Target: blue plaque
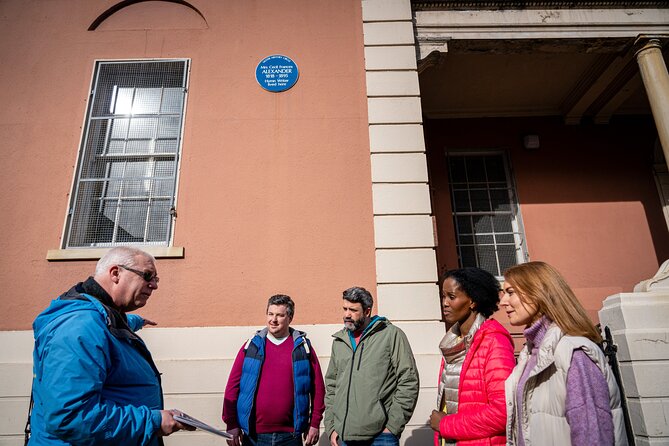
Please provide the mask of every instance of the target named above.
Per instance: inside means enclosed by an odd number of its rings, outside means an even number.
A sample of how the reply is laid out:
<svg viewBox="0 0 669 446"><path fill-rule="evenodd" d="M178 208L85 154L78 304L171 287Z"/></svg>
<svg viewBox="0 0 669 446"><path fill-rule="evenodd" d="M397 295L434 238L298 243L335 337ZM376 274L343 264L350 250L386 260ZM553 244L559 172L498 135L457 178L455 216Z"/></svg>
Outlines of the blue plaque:
<svg viewBox="0 0 669 446"><path fill-rule="evenodd" d="M298 68L294 61L287 56L279 55L272 55L262 60L257 66L256 71L256 79L260 86L266 90L272 92L280 92L285 91L294 86L298 79L299 75Z"/></svg>

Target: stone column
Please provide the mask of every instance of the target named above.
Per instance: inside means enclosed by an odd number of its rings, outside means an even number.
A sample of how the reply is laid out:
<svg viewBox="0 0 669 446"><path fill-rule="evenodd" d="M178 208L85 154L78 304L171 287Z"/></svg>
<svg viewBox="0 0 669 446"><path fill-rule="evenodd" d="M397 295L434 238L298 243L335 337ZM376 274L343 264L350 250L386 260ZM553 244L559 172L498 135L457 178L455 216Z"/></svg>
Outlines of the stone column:
<svg viewBox="0 0 669 446"><path fill-rule="evenodd" d="M669 74L662 55L662 46L660 38L641 36L635 41L638 48L636 54L636 58L647 94L666 161L669 166Z"/></svg>
<svg viewBox="0 0 669 446"><path fill-rule="evenodd" d="M376 262L378 311L404 330L407 335L422 376L430 376L439 366L440 356L435 349L444 333L441 317L435 248L422 119L421 101L418 76L411 0L362 0L362 9L367 95ZM399 445L424 445L433 443L433 432L425 423L425 416L417 410L416 416L408 423ZM436 387L427 378L420 391L417 407L431 407L436 399Z"/></svg>

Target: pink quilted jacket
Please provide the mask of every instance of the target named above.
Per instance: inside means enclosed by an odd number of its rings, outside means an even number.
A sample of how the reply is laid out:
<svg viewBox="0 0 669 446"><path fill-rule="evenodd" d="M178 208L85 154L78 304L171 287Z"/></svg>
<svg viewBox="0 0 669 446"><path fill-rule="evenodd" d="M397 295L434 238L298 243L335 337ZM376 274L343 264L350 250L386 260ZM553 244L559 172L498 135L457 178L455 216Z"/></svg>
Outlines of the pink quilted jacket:
<svg viewBox="0 0 669 446"><path fill-rule="evenodd" d="M465 357L460 377L458 392L458 413L443 417L440 424L440 435L445 438L457 440L457 445L506 445L505 429L506 425L506 413L504 383L515 365L514 348L509 332L495 319L487 319L475 334L470 348ZM439 446L439 437L435 432L435 446ZM444 363L442 358L441 368L443 369Z"/></svg>

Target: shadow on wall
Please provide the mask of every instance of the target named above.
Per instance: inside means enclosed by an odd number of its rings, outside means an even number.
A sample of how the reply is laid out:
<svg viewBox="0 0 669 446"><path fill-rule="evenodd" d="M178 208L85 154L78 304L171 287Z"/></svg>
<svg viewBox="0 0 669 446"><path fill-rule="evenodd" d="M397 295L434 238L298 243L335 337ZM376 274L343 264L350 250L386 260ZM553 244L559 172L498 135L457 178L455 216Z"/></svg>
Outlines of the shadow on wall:
<svg viewBox="0 0 669 446"><path fill-rule="evenodd" d="M404 446L429 446L433 444L434 438L434 432L431 428L427 427L421 427L411 431L409 436L403 435L402 439Z"/></svg>
<svg viewBox="0 0 669 446"><path fill-rule="evenodd" d="M452 269L458 265L445 151L461 149L502 151L508 155L527 235L530 258L571 265L574 270L586 270L590 265L575 254L585 246L590 246L589 252L606 252L611 254L600 268L607 271L599 280L607 286L618 287L628 292L639 280L652 276L660 264L669 257L669 234L653 171L659 157L655 152L657 133L651 116L626 116L617 118L608 125L567 125L558 117L453 119L427 119L424 125L434 209L438 233L437 257L440 264ZM540 147L532 150L524 149L522 134L539 134ZM617 252L634 252L635 261L612 255ZM556 252L553 246L555 240L565 240Z"/></svg>

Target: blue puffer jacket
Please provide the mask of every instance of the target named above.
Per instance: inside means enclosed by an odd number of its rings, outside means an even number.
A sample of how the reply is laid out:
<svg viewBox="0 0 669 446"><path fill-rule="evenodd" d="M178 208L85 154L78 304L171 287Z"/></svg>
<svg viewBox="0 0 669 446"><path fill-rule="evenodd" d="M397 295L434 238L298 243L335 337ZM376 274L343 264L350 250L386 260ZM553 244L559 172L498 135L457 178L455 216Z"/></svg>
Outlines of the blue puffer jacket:
<svg viewBox="0 0 669 446"><path fill-rule="evenodd" d="M294 399L293 420L295 432L305 432L309 429L310 411L310 391L313 378L311 373L310 356L310 345L305 333L289 328L293 343L292 361L293 365ZM261 371L265 354L265 340L269 329L265 328L257 332L255 336L247 343L240 384L240 391L237 402L238 421L243 432L248 435L250 431L250 421Z"/></svg>
<svg viewBox="0 0 669 446"><path fill-rule="evenodd" d="M35 347L33 354L33 382L34 406L31 419L32 434L29 445L160 445L163 441L157 434L160 428L163 404L160 377L148 351L139 337L127 330L115 330L103 305L95 298L86 294L56 300L34 320ZM139 316L129 315L127 324L131 330L139 330L143 321Z"/></svg>

